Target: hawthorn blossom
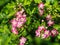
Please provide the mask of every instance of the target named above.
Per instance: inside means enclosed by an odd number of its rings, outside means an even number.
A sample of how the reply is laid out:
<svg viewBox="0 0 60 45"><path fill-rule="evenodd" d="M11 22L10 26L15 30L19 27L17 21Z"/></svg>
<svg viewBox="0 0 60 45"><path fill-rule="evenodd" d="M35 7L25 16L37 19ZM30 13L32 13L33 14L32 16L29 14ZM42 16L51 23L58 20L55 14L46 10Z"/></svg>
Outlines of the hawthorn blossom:
<svg viewBox="0 0 60 45"><path fill-rule="evenodd" d="M21 28L23 24L23 22L18 22L17 24L17 28Z"/></svg>
<svg viewBox="0 0 60 45"><path fill-rule="evenodd" d="M16 18L15 18L11 20L12 26L15 27L17 26L17 22Z"/></svg>
<svg viewBox="0 0 60 45"><path fill-rule="evenodd" d="M47 22L48 26L52 26L54 23L54 21L50 20Z"/></svg>
<svg viewBox="0 0 60 45"><path fill-rule="evenodd" d="M21 37L20 40L20 44L18 45L24 45L26 43L27 39L25 37Z"/></svg>
<svg viewBox="0 0 60 45"><path fill-rule="evenodd" d="M51 29L51 34L52 36L56 36L58 33L59 32L55 29L53 29L52 31Z"/></svg>
<svg viewBox="0 0 60 45"><path fill-rule="evenodd" d="M41 37L42 39L47 38L51 35L50 31L48 30L43 26L39 26L37 30L36 29L35 33L37 37Z"/></svg>
<svg viewBox="0 0 60 45"><path fill-rule="evenodd" d="M24 9L22 9L22 10L17 12L16 15L16 17L11 20L12 28L12 33L17 34L18 34L18 32L16 28L21 28L26 21L26 14L22 12L24 12Z"/></svg>
<svg viewBox="0 0 60 45"><path fill-rule="evenodd" d="M25 15L21 15L21 16L18 20L17 27L20 28L26 21L26 15L24 14Z"/></svg>
<svg viewBox="0 0 60 45"><path fill-rule="evenodd" d="M41 16L44 14L44 10L39 10L40 17Z"/></svg>
<svg viewBox="0 0 60 45"><path fill-rule="evenodd" d="M36 36L39 37L40 37L41 31L44 31L45 30L44 26L39 26L37 30L35 32Z"/></svg>
<svg viewBox="0 0 60 45"><path fill-rule="evenodd" d="M42 3L41 2L38 6L39 9L44 9L44 4Z"/></svg>
<svg viewBox="0 0 60 45"><path fill-rule="evenodd" d="M44 4L41 2L38 6L38 8L40 16L42 16L44 13Z"/></svg>
<svg viewBox="0 0 60 45"><path fill-rule="evenodd" d="M17 34L18 34L18 32L16 28L14 27L12 27L12 33Z"/></svg>
<svg viewBox="0 0 60 45"><path fill-rule="evenodd" d="M37 37L40 37L40 33L37 29L35 32L35 33Z"/></svg>
<svg viewBox="0 0 60 45"><path fill-rule="evenodd" d="M38 30L43 31L41 30L45 30L45 27L44 26L40 26L39 25Z"/></svg>
<svg viewBox="0 0 60 45"><path fill-rule="evenodd" d="M47 37L47 35L46 34L42 34L41 37L43 39Z"/></svg>
<svg viewBox="0 0 60 45"><path fill-rule="evenodd" d="M49 30L45 30L41 37L43 38L41 39L48 38L50 35L50 31Z"/></svg>
<svg viewBox="0 0 60 45"><path fill-rule="evenodd" d="M52 18L50 14L46 16L46 20L51 20Z"/></svg>

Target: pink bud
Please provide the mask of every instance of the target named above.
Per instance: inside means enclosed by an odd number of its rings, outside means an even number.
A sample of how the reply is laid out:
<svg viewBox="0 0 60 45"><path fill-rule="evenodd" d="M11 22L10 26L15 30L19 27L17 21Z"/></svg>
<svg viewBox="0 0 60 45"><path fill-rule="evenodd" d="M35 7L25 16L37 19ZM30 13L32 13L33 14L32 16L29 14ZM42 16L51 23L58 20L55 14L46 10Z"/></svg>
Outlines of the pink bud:
<svg viewBox="0 0 60 45"><path fill-rule="evenodd" d="M51 32L52 37L53 36L56 36L58 33L59 32L55 29L54 28Z"/></svg>
<svg viewBox="0 0 60 45"><path fill-rule="evenodd" d="M47 15L46 20L51 20L52 19L51 15Z"/></svg>
<svg viewBox="0 0 60 45"><path fill-rule="evenodd" d="M44 22L44 20L40 20L43 22Z"/></svg>
<svg viewBox="0 0 60 45"><path fill-rule="evenodd" d="M49 25L47 26L51 26L55 23L53 22L55 21L49 20L47 24Z"/></svg>
<svg viewBox="0 0 60 45"><path fill-rule="evenodd" d="M18 34L18 32L16 28L14 27L12 27L12 33L17 34Z"/></svg>
<svg viewBox="0 0 60 45"><path fill-rule="evenodd" d="M41 2L38 6L39 9L44 9L44 4L42 3Z"/></svg>

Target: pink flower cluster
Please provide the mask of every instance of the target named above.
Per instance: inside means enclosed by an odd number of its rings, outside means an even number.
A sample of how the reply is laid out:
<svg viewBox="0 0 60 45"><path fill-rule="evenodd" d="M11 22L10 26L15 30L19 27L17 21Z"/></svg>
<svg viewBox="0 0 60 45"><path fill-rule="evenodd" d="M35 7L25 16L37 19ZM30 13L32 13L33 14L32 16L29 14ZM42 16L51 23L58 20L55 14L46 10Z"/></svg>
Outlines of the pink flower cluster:
<svg viewBox="0 0 60 45"><path fill-rule="evenodd" d="M38 6L38 8L40 16L42 16L44 13L44 7L45 5L41 2ZM47 15L46 19L48 22L47 21L48 26L52 26L54 23L54 21L52 21L52 17L49 13L49 15Z"/></svg>
<svg viewBox="0 0 60 45"><path fill-rule="evenodd" d="M44 26L39 26L37 30L36 29L35 33L37 37L41 37L42 39L47 38L50 36L55 36L59 33L58 32L56 29L50 30L52 31L47 30Z"/></svg>
<svg viewBox="0 0 60 45"><path fill-rule="evenodd" d="M12 28L12 33L17 34L18 34L18 32L16 28L21 28L26 21L26 14L22 12L24 12L24 9L22 9L22 10L17 12L16 14L16 18L14 18L11 20Z"/></svg>
<svg viewBox="0 0 60 45"><path fill-rule="evenodd" d="M21 37L20 42L20 44L18 45L24 45L27 39L25 37Z"/></svg>
<svg viewBox="0 0 60 45"><path fill-rule="evenodd" d="M49 22L47 22L48 26L52 26L54 23L53 19L52 21L52 16L50 14L46 16L46 20Z"/></svg>
<svg viewBox="0 0 60 45"><path fill-rule="evenodd" d="M41 2L38 6L38 8L40 16L42 16L44 12L44 4Z"/></svg>

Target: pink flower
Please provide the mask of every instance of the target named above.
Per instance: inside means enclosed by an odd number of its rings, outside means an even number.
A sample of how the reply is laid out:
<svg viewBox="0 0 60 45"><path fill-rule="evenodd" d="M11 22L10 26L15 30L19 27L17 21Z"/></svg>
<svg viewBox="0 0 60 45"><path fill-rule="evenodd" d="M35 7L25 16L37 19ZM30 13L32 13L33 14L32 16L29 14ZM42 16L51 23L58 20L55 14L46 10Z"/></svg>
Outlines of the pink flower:
<svg viewBox="0 0 60 45"><path fill-rule="evenodd" d="M41 2L38 6L39 9L44 9L44 4L42 3Z"/></svg>
<svg viewBox="0 0 60 45"><path fill-rule="evenodd" d="M46 20L51 20L52 19L51 15L47 15Z"/></svg>
<svg viewBox="0 0 60 45"><path fill-rule="evenodd" d="M40 37L40 33L37 29L35 32L35 33L37 37Z"/></svg>
<svg viewBox="0 0 60 45"><path fill-rule="evenodd" d="M17 27L20 28L22 27L23 24L24 23L19 21L17 24Z"/></svg>
<svg viewBox="0 0 60 45"><path fill-rule="evenodd" d="M18 32L16 28L14 27L12 27L12 33L17 34L18 34Z"/></svg>
<svg viewBox="0 0 60 45"><path fill-rule="evenodd" d="M16 14L16 15L20 15L21 14L19 10Z"/></svg>
<svg viewBox="0 0 60 45"><path fill-rule="evenodd" d="M17 26L17 21L15 17L12 21L11 19L12 26L15 27Z"/></svg>
<svg viewBox="0 0 60 45"><path fill-rule="evenodd" d="M39 26L37 30L35 32L36 36L39 37L40 37L40 34L43 33L41 32L45 30L44 26Z"/></svg>
<svg viewBox="0 0 60 45"><path fill-rule="evenodd" d="M46 34L48 38L50 35L51 35L49 30L45 30L44 33L45 34Z"/></svg>
<svg viewBox="0 0 60 45"><path fill-rule="evenodd" d="M24 45L25 44L27 39L25 37L21 37L20 41L20 45Z"/></svg>
<svg viewBox="0 0 60 45"><path fill-rule="evenodd" d="M50 31L49 30L45 30L44 33L43 35L42 33L42 40L44 38L48 38L50 35Z"/></svg>
<svg viewBox="0 0 60 45"><path fill-rule="evenodd" d="M23 17L26 18L26 14L24 12Z"/></svg>
<svg viewBox="0 0 60 45"><path fill-rule="evenodd" d="M49 20L47 24L49 25L47 26L51 26L55 23L53 22L55 21Z"/></svg>
<svg viewBox="0 0 60 45"><path fill-rule="evenodd" d="M46 30L45 29L44 34L49 35L50 35L50 31L48 30Z"/></svg>
<svg viewBox="0 0 60 45"><path fill-rule="evenodd" d="M47 37L47 35L46 34L42 34L41 37L43 39Z"/></svg>
<svg viewBox="0 0 60 45"><path fill-rule="evenodd" d="M39 10L40 17L41 16L44 14L44 10Z"/></svg>
<svg viewBox="0 0 60 45"><path fill-rule="evenodd" d="M39 26L38 29L40 31L45 30L45 27L43 26Z"/></svg>
<svg viewBox="0 0 60 45"><path fill-rule="evenodd" d="M20 43L19 45L24 45L24 43Z"/></svg>
<svg viewBox="0 0 60 45"><path fill-rule="evenodd" d="M53 29L52 31L51 29L51 34L52 36L56 36L58 33L59 32L55 29Z"/></svg>
<svg viewBox="0 0 60 45"><path fill-rule="evenodd" d="M16 18L21 18L22 16L22 14L18 14L20 15L16 15Z"/></svg>
<svg viewBox="0 0 60 45"><path fill-rule="evenodd" d="M26 18L22 18L24 17L20 18L21 23L22 22L26 22Z"/></svg>

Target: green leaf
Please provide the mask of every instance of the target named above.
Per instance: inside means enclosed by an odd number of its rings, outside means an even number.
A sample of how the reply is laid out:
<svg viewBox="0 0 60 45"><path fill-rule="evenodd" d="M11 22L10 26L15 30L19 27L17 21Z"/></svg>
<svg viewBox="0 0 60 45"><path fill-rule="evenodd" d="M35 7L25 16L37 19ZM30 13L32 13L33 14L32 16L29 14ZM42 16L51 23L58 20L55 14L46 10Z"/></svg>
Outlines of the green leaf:
<svg viewBox="0 0 60 45"><path fill-rule="evenodd" d="M60 38L60 32L58 36L57 36L59 40Z"/></svg>
<svg viewBox="0 0 60 45"><path fill-rule="evenodd" d="M22 5L30 5L32 0L24 0L24 4Z"/></svg>
<svg viewBox="0 0 60 45"><path fill-rule="evenodd" d="M37 3L40 3L42 1L40 0L34 0L36 4Z"/></svg>
<svg viewBox="0 0 60 45"><path fill-rule="evenodd" d="M55 24L53 27L58 30L60 27L60 25Z"/></svg>

